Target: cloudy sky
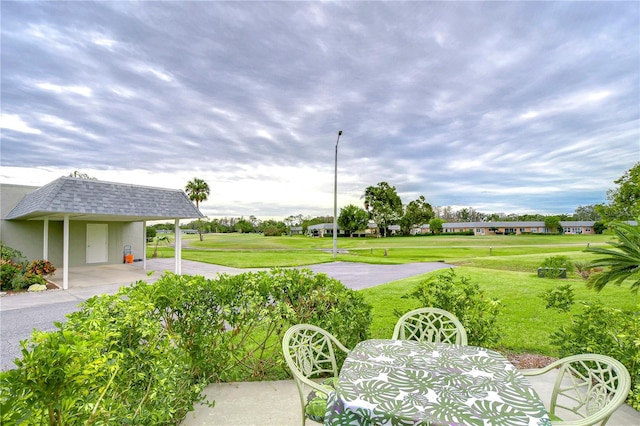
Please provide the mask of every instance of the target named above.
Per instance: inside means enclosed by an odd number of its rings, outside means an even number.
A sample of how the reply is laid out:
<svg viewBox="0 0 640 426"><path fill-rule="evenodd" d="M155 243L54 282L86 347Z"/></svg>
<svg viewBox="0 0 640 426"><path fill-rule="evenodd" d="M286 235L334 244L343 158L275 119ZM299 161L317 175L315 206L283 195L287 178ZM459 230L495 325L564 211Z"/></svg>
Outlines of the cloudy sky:
<svg viewBox="0 0 640 426"><path fill-rule="evenodd" d="M209 200L200 207L208 217L245 216L280 218L290 215L333 215L334 156L338 130L343 130L338 147L338 208L361 203L364 189L383 180L394 186L405 204L423 195L434 206L471 207L485 213L573 213L578 206L604 202L615 181L640 160L640 2L624 2L136 2L1 2L1 183L42 185L76 170L103 180L182 189L193 176L206 180L211 189Z"/></svg>

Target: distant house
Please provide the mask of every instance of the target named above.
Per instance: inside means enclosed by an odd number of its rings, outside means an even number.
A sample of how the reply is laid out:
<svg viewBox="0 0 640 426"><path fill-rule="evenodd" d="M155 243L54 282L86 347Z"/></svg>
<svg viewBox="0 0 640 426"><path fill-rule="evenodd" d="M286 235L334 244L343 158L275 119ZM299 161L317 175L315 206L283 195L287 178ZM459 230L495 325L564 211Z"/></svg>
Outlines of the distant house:
<svg viewBox="0 0 640 426"><path fill-rule="evenodd" d="M301 226L293 226L289 228L289 235L302 235L303 233L303 227Z"/></svg>
<svg viewBox="0 0 640 426"><path fill-rule="evenodd" d="M63 288L68 289L68 267L122 263L124 246L130 249L132 254L146 263L146 221L173 219L178 230L180 219L190 219L204 217L183 191L67 177L62 177L42 187L0 184L1 209L0 214L0 239L3 243L20 251L30 260L47 259L63 272ZM175 259L180 259L181 253L179 238L176 237ZM180 262L176 262L176 273L180 273Z"/></svg>
<svg viewBox="0 0 640 426"><path fill-rule="evenodd" d="M316 237L333 237L333 223L323 223L321 224L311 225L307 227L307 236ZM338 236L343 235L341 228L337 226Z"/></svg>
<svg viewBox="0 0 640 426"><path fill-rule="evenodd" d="M497 222L459 222L443 223L442 233L473 232L474 235L527 234L548 234L553 231L546 227L543 221L499 221ZM593 227L596 221L561 221L560 224L564 234L595 234ZM430 232L430 228L429 224L425 224L414 229L411 233L418 234L425 234Z"/></svg>

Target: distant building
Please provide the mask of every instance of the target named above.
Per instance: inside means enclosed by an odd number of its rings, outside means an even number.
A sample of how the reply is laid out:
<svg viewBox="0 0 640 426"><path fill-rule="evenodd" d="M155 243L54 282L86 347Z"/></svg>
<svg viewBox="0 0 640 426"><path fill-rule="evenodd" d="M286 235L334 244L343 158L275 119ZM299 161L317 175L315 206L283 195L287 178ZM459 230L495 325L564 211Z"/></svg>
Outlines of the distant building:
<svg viewBox="0 0 640 426"><path fill-rule="evenodd" d="M311 225L307 227L307 236L316 237L333 237L333 223L323 223L321 224ZM343 235L341 228L337 226L338 236Z"/></svg>
<svg viewBox="0 0 640 426"><path fill-rule="evenodd" d="M455 233L472 231L474 235L489 235L512 234L518 235L523 234L549 234L553 231L546 227L543 221L498 221L496 222L457 222L443 223L442 234ZM593 227L596 221L560 221L560 225L564 234L595 234ZM430 232L430 227L428 223L413 229L412 234L425 234Z"/></svg>
<svg viewBox="0 0 640 426"><path fill-rule="evenodd" d="M289 235L302 235L303 233L303 227L301 226L293 226L289 228Z"/></svg>

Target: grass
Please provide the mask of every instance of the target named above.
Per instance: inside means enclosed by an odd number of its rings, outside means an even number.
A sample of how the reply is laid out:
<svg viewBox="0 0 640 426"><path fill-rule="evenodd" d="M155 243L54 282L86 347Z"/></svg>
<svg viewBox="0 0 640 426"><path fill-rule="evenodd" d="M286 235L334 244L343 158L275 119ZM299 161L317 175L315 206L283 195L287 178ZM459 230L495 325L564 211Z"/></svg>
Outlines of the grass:
<svg viewBox="0 0 640 426"><path fill-rule="evenodd" d="M365 238L339 238L338 248L347 252L338 254L337 261L389 264L416 262L444 261L457 267L457 273L477 282L488 297L500 299L504 307L499 320L504 336L497 349L557 356L557 350L549 344L549 335L570 320L571 313L579 312L581 303L599 300L605 305L625 310L638 310L640 297L630 292L629 287L608 286L600 293L586 288L585 281L573 272L564 280L541 279L537 277L536 269L549 256L566 256L574 262L588 261L593 255L583 251L587 246L604 245L611 238L606 235L569 235L563 236L541 235L503 236L460 236ZM240 268L301 266L333 261L331 238L285 237L266 237L255 234L214 234L205 236L205 240L200 242L197 235L183 237L189 243L182 253L185 259ZM402 297L423 279L443 271L435 272L360 290L373 308L373 322L370 330L372 338L385 338L391 336L397 317L394 312L405 312L418 306L418 301ZM544 300L539 297L543 291L567 284L572 284L576 302L569 314L546 309ZM159 246L158 253L160 257L173 257L173 247ZM148 248L148 257L154 252L152 243Z"/></svg>

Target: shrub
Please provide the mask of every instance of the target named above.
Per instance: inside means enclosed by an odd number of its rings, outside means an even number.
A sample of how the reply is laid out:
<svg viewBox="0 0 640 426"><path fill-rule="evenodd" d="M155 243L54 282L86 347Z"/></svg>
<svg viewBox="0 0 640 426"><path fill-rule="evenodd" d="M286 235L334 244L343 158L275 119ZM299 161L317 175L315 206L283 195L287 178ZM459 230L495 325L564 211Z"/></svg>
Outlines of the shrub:
<svg viewBox="0 0 640 426"><path fill-rule="evenodd" d="M21 264L25 262L25 258L23 254L19 251L3 244L0 240L0 258L4 260L12 260L17 264Z"/></svg>
<svg viewBox="0 0 640 426"><path fill-rule="evenodd" d="M469 344L487 347L492 347L500 340L501 331L497 324L497 318L502 306L499 300L490 299L485 296L478 284L473 283L465 276L458 277L452 267L446 272L427 279L416 286L412 292L404 296L405 298L412 297L418 299L423 307L436 307L453 313L463 324L467 332Z"/></svg>
<svg viewBox="0 0 640 426"><path fill-rule="evenodd" d="M8 290L13 289L13 281L16 276L22 276L22 267L16 264L13 260L9 259L2 258L0 261L0 290L4 291Z"/></svg>
<svg viewBox="0 0 640 426"><path fill-rule="evenodd" d="M124 291L128 297L146 300L153 305L167 328L181 337L180 344L189 356L193 375L211 381L260 380L266 378L283 378L288 376L281 354L281 337L290 325L305 322L324 327L349 347L368 337L368 329L372 320L369 306L361 294L347 288L342 283L323 274L315 274L305 269L274 269L267 272L247 273L234 276L223 274L213 281L202 277L180 276L166 274L152 286L141 283Z"/></svg>
<svg viewBox="0 0 640 426"><path fill-rule="evenodd" d="M585 303L580 314L573 316L571 323L563 326L551 335L551 343L559 348L560 357L583 353L596 353L610 356L620 361L629 371L632 383L631 390L627 402L635 408L640 410L640 312L631 313L607 307L599 303Z"/></svg>
<svg viewBox="0 0 640 426"><path fill-rule="evenodd" d="M603 268L595 268L591 267L589 262L574 262L573 265L576 271L583 279L588 280L593 273L596 272L601 272Z"/></svg>
<svg viewBox="0 0 640 426"><path fill-rule="evenodd" d="M568 273L573 270L573 265L567 256L552 256L544 260L540 266L544 271L544 277L553 279L558 278L562 275L563 269Z"/></svg>
<svg viewBox="0 0 640 426"><path fill-rule="evenodd" d="M263 229L263 235L266 236L281 236L282 234L281 230L277 227L273 226L268 226Z"/></svg>
<svg viewBox="0 0 640 426"><path fill-rule="evenodd" d="M4 373L0 377L2 388L3 423L21 418L31 424L139 424L143 425L176 424L191 409L204 385L196 382L190 376L185 352L175 345L176 338L165 329L150 305L138 300L126 300L118 295L110 296L93 297L82 304L81 310L68 315L68 322L56 325L59 329L54 332L33 332L30 342L22 341L23 359L16 360L17 369Z"/></svg>
<svg viewBox="0 0 640 426"><path fill-rule="evenodd" d="M292 323L308 322L324 327L349 346L367 338L372 311L361 294L345 287L342 283L323 274L314 275L310 270L275 269L268 272L248 273L235 276L221 275L213 281L200 276L163 275L154 285L141 281L122 289L115 295L105 295L89 299L54 332L34 332L30 340L21 342L23 359L16 361L17 368L0 374L0 411L2 424L25 422L29 424L138 424L142 425L177 424L193 406L206 382L221 381L277 379L289 376L281 352L281 337Z"/></svg>
<svg viewBox="0 0 640 426"><path fill-rule="evenodd" d="M28 265L27 272L44 277L54 273L56 269L49 261L45 260L34 260Z"/></svg>
<svg viewBox="0 0 640 426"><path fill-rule="evenodd" d="M552 308L562 312L566 312L570 311L571 307L574 303L574 294L570 284L547 290L540 295L541 298L546 301L546 309Z"/></svg>

